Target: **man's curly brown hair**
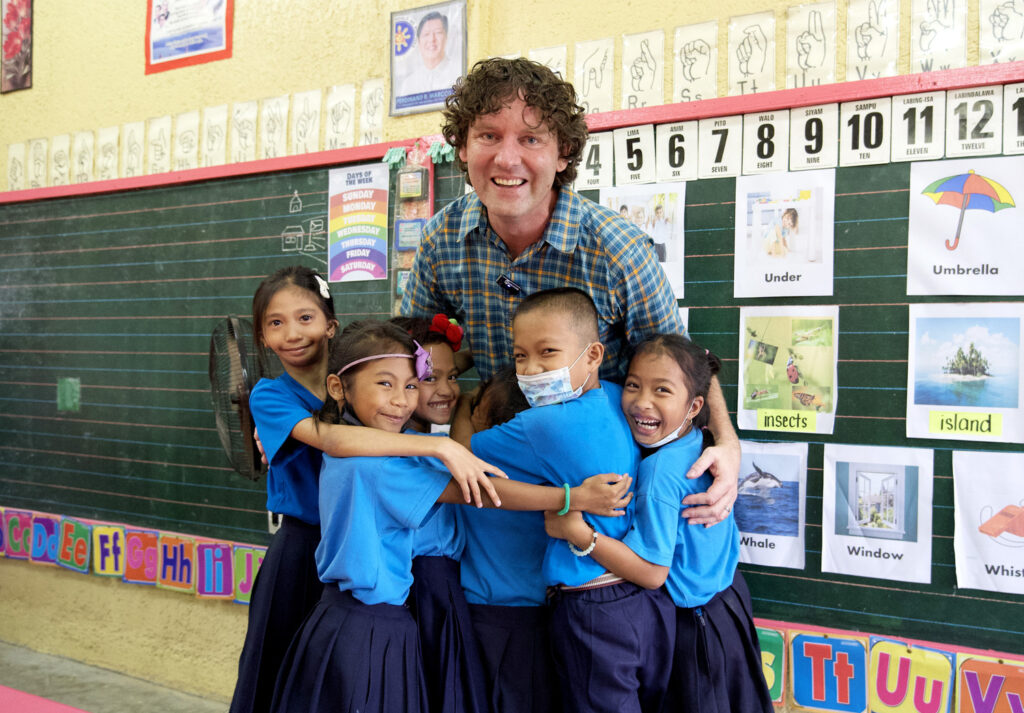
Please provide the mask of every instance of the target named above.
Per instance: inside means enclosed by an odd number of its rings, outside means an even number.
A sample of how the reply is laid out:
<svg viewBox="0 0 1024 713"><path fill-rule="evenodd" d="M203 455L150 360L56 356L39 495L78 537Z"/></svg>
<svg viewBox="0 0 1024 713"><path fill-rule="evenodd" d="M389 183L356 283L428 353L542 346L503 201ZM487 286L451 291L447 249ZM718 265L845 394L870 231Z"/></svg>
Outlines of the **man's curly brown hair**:
<svg viewBox="0 0 1024 713"><path fill-rule="evenodd" d="M467 76L459 78L454 87L454 92L446 99L442 132L446 139L456 150L456 165L465 172L468 168L458 155L458 151L466 146L469 129L477 117L498 112L508 102L518 97L540 113L542 121L557 135L560 157L567 160L567 167L555 175L554 185L557 189L574 181L588 135L584 109L577 101L577 95L572 84L561 79L545 65L521 57L516 59L492 58L477 62Z"/></svg>

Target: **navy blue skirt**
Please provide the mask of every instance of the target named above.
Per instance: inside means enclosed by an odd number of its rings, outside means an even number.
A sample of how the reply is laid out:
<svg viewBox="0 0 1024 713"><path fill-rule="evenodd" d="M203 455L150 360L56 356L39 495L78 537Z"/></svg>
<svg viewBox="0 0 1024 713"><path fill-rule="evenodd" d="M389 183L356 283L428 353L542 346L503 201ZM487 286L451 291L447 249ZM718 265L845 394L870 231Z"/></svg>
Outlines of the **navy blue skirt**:
<svg viewBox="0 0 1024 713"><path fill-rule="evenodd" d="M463 589L460 583L460 569L458 561L442 556L420 556L413 559L412 570L414 580L408 605L418 625L429 706L432 713L485 713L488 708L480 655Z"/></svg>
<svg viewBox="0 0 1024 713"><path fill-rule="evenodd" d="M276 713L427 713L428 708L416 625L407 607L387 604L366 605L333 584L325 586L322 598L306 620L288 651L279 676L271 710Z"/></svg>
<svg viewBox="0 0 1024 713"><path fill-rule="evenodd" d="M469 609L480 650L490 712L495 713L561 713L562 708L551 650L549 632L549 609L545 606L503 606L470 604Z"/></svg>
<svg viewBox="0 0 1024 713"><path fill-rule="evenodd" d="M769 691L763 676L761 654L752 613L750 594L742 574L737 570L732 585L702 607L677 609L676 645L669 696L664 711L685 711L689 713L724 713L751 712L772 713L773 709Z"/></svg>
<svg viewBox="0 0 1024 713"><path fill-rule="evenodd" d="M290 517L283 517L281 527L272 537L266 554L255 579L248 612L248 628L239 661L239 673L229 713L267 713L270 709L276 678L288 647L305 618L318 602L323 586L317 575L315 553L320 537L320 528Z"/></svg>
<svg viewBox="0 0 1024 713"><path fill-rule="evenodd" d="M649 590L629 582L622 583L576 592L555 591L551 630L557 667L565 694L565 709L580 712L635 713L660 710L668 689L675 623L675 606L664 589Z"/></svg>

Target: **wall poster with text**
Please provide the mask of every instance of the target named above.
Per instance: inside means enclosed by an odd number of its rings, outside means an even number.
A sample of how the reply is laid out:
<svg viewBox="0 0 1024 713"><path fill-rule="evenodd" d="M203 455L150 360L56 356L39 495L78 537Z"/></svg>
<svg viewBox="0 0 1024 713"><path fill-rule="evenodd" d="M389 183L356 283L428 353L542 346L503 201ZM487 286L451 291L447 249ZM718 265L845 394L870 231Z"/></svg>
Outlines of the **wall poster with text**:
<svg viewBox="0 0 1024 713"><path fill-rule="evenodd" d="M389 173L387 164L377 163L330 170L329 175L329 226L328 249L328 278L330 282L365 281L387 279L388 254L387 249L388 227Z"/></svg>
<svg viewBox="0 0 1024 713"><path fill-rule="evenodd" d="M734 511L736 521L740 531L740 561L748 564L803 569L805 565L804 533L808 443L763 443L743 440L741 444L742 455L738 493Z"/></svg>
<svg viewBox="0 0 1024 713"><path fill-rule="evenodd" d="M149 0L147 4L146 49L146 62L145 73L149 74L232 57L233 15L234 0Z"/></svg>

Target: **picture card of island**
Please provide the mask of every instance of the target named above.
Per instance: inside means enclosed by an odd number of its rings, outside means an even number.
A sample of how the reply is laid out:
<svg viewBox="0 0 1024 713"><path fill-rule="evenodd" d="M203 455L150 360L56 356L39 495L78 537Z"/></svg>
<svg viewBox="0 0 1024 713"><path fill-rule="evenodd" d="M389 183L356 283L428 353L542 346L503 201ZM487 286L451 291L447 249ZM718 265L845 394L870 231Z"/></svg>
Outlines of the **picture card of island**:
<svg viewBox="0 0 1024 713"><path fill-rule="evenodd" d="M735 511L737 525L741 532L796 537L800 535L800 478L801 458L796 455L764 453L744 454L741 461L741 472Z"/></svg>
<svg viewBox="0 0 1024 713"><path fill-rule="evenodd" d="M916 332L913 403L917 405L960 406L987 408L1017 408L1020 376L1020 318L922 317L916 320Z"/></svg>

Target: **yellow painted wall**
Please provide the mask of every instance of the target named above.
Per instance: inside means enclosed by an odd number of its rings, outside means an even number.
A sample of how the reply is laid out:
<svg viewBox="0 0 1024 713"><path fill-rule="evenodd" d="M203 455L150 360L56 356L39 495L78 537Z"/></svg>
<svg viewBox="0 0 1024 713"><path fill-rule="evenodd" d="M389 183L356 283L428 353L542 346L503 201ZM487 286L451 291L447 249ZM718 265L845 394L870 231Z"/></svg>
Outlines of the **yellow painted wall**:
<svg viewBox="0 0 1024 713"><path fill-rule="evenodd" d="M235 0L233 58L145 76L146 3L94 0L85 3L35 2L33 88L0 96L0 165L6 169L8 144L107 127L227 103L248 101L348 83L356 84L357 103L362 80L389 76L388 29L390 12L428 5L430 0L359 2L332 0ZM719 0L707 3L624 0L617 2L526 0L468 0L468 61L563 44L568 48L568 73L571 78L575 42L615 37L617 64L621 64L621 35L663 29L670 60L674 27L719 19L719 93L724 95L727 72L726 32L729 17L772 9L775 13L777 87L785 87L785 9L800 3L781 0ZM437 112L385 119L384 140L404 139L439 131ZM845 75L846 0L837 0L837 78ZM968 64L978 63L978 0L970 0L968 19ZM901 0L901 72L909 72L910 0ZM616 66L615 98L619 102L621 67ZM666 73L665 95L671 96L672 71ZM0 188L8 185L5 169Z"/></svg>
<svg viewBox="0 0 1024 713"><path fill-rule="evenodd" d="M0 559L0 640L50 654L56 654L213 699L229 701L236 679L238 658L246 628L247 607L228 601L210 600L121 581L18 560Z"/></svg>

